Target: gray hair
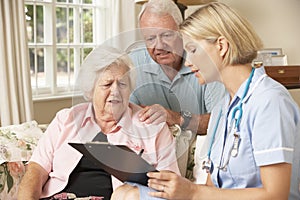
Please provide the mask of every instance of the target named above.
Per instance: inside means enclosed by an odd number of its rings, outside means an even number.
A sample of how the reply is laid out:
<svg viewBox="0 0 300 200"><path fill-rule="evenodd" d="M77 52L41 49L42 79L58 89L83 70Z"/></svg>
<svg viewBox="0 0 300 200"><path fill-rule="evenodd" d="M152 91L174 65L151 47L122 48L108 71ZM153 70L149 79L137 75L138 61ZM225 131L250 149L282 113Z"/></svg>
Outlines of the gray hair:
<svg viewBox="0 0 300 200"><path fill-rule="evenodd" d="M83 93L84 99L88 101L92 101L93 94L95 85L100 75L104 70L113 65L122 66L127 66L130 79L130 89L133 90L135 86L135 72L133 63L128 55L112 47L108 46L99 46L92 51L87 57L82 64L77 78L77 86Z"/></svg>
<svg viewBox="0 0 300 200"><path fill-rule="evenodd" d="M159 14L157 15L162 15L167 14L173 17L174 20L178 26L182 23L183 20L182 15L177 5L171 0L149 0L147 3L143 4L142 8L138 16L138 20L140 23L140 20L143 14L146 10L152 13Z"/></svg>

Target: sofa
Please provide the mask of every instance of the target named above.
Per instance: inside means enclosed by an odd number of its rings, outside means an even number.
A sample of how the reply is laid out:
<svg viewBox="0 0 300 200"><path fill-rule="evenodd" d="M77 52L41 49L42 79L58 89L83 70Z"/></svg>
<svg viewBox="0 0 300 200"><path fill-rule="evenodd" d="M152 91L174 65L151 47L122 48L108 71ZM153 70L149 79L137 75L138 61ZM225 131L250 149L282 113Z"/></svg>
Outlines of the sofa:
<svg viewBox="0 0 300 200"><path fill-rule="evenodd" d="M37 143L43 132L43 127L38 125L37 121L32 121L17 125L13 125L0 128L0 200L12 200L16 199L17 191L18 186L25 172L25 164L29 159Z"/></svg>
<svg viewBox="0 0 300 200"><path fill-rule="evenodd" d="M17 198L17 190L26 169L26 163L29 159L40 138L47 127L47 125L40 125L35 121L29 121L31 122L26 122L19 125L13 125L0 128L0 200L13 200ZM196 142L195 137L190 131L182 131L179 126L171 126L170 129L176 139L176 147L179 167L182 174L193 182L195 180L193 176L195 146Z"/></svg>

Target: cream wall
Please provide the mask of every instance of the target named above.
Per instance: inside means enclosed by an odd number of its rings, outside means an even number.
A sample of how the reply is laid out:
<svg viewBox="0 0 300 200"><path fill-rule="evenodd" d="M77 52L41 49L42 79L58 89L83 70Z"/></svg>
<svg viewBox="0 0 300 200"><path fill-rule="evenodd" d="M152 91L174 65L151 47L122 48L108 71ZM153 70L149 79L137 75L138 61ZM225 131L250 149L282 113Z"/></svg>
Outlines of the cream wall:
<svg viewBox="0 0 300 200"><path fill-rule="evenodd" d="M283 52L288 55L288 64L293 65L300 65L300 52L298 48L300 45L300 27L299 23L300 15L300 0L232 0L219 0L219 2L223 2L237 10L239 12L250 21L253 26L263 41L265 48L282 48ZM199 6L189 6L186 12L186 17L198 7Z"/></svg>
<svg viewBox="0 0 300 200"><path fill-rule="evenodd" d="M71 106L72 104L72 98L54 98L50 99L40 100L36 100L33 102L34 110L34 119L40 124L48 124L54 117L57 111L61 110L62 108L66 108Z"/></svg>
<svg viewBox="0 0 300 200"><path fill-rule="evenodd" d="M283 49L284 53L288 55L288 64L300 64L300 54L298 48L300 44L300 27L299 23L300 15L300 0L253 0L249 1L243 0L221 0L224 2L235 7L241 11L247 17L249 21L253 23L258 33L261 37L263 41L266 48L274 48L279 47Z"/></svg>
<svg viewBox="0 0 300 200"><path fill-rule="evenodd" d="M299 106L300 108L300 89L293 89L288 91L290 92L290 93Z"/></svg>
<svg viewBox="0 0 300 200"><path fill-rule="evenodd" d="M34 119L40 124L47 124L51 122L51 121L55 116L58 111L64 108L68 108L79 103L85 102L85 101L82 96L74 96L72 97L55 97L44 99L34 100L33 104L34 108Z"/></svg>

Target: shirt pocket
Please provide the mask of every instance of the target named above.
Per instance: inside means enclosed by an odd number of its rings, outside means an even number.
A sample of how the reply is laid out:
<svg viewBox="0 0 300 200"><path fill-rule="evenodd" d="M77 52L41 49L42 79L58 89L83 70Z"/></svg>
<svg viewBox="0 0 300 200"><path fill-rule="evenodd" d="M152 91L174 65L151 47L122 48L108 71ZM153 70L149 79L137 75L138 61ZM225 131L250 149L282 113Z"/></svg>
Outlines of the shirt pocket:
<svg viewBox="0 0 300 200"><path fill-rule="evenodd" d="M240 134L240 139L238 149L238 153L236 157L231 156L229 152L228 156L230 156L230 158L227 169L228 169L228 172L232 178L233 181L236 188L255 187L259 187L261 184L259 167L258 167L254 158L253 149L250 138L247 134ZM230 146L230 148L233 143L234 139L234 135L230 134L229 138L228 138Z"/></svg>

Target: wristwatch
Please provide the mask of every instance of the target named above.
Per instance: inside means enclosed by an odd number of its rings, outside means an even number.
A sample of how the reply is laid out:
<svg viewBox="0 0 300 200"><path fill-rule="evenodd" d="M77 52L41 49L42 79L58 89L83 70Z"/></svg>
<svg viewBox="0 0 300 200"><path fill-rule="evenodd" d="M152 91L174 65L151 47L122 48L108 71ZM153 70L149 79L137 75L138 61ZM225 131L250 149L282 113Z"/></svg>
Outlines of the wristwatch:
<svg viewBox="0 0 300 200"><path fill-rule="evenodd" d="M182 125L181 126L182 129L185 130L187 126L188 126L192 117L192 113L188 111L181 111L180 114L183 118L184 120Z"/></svg>

